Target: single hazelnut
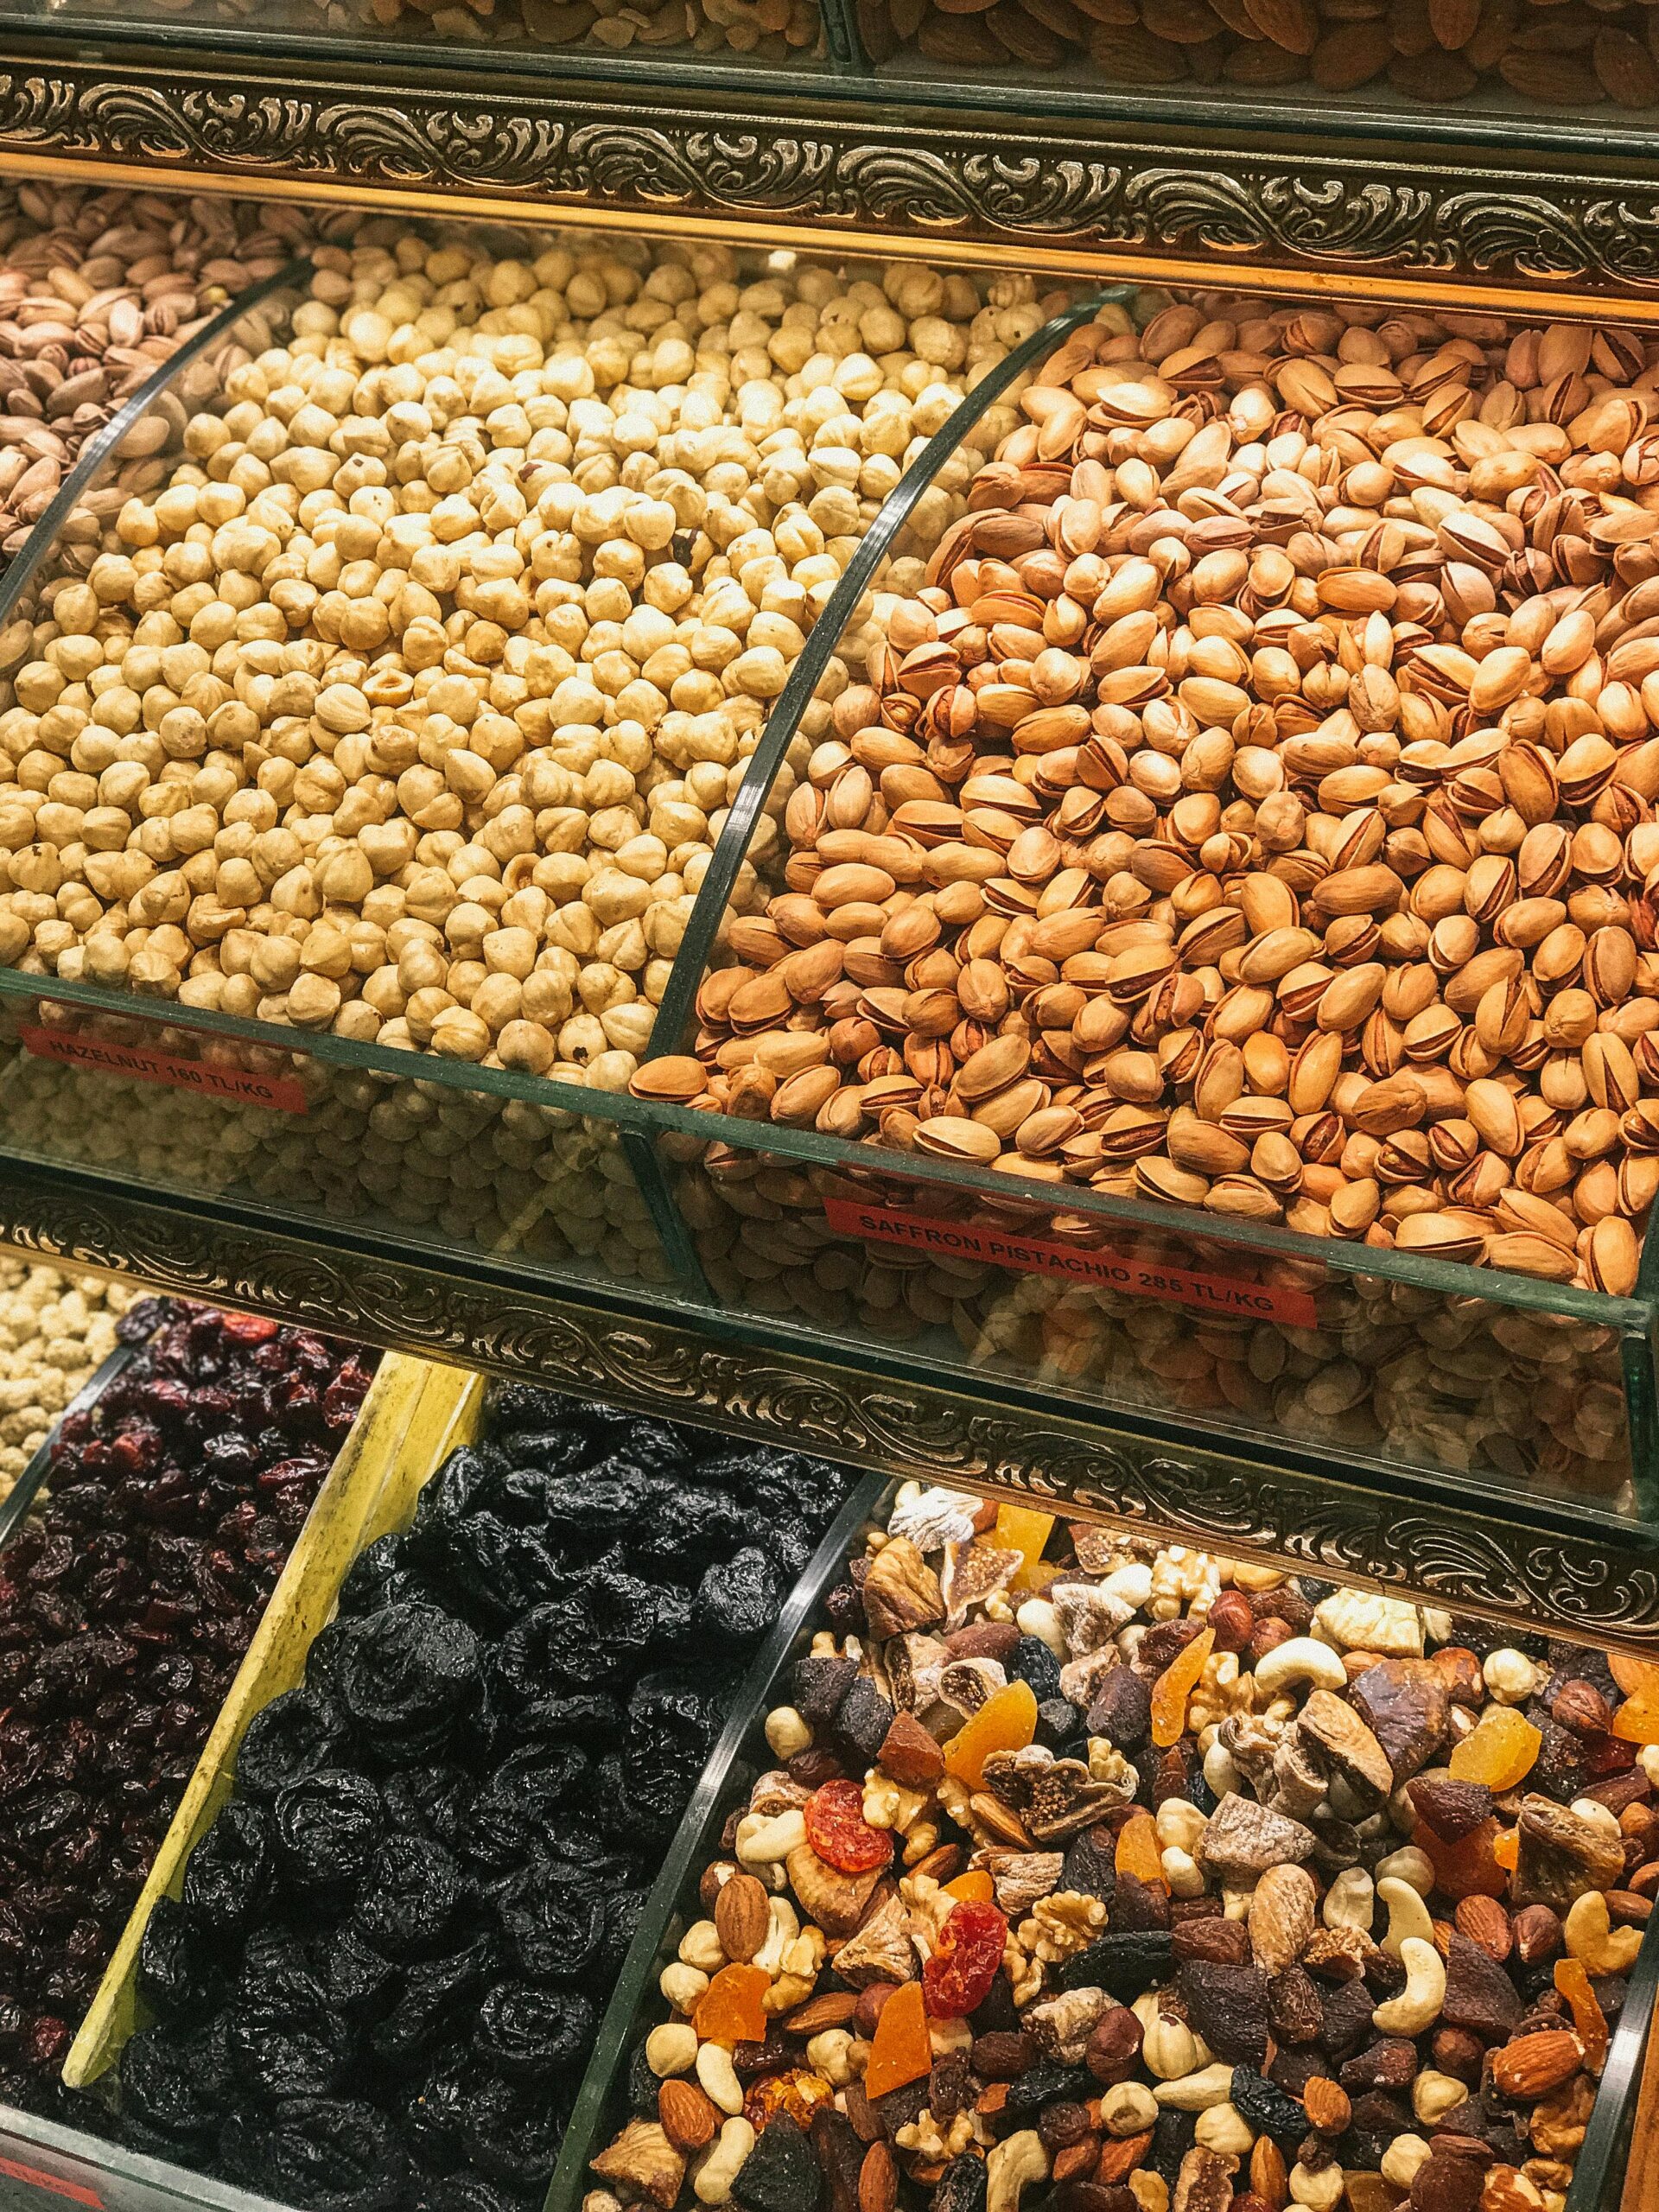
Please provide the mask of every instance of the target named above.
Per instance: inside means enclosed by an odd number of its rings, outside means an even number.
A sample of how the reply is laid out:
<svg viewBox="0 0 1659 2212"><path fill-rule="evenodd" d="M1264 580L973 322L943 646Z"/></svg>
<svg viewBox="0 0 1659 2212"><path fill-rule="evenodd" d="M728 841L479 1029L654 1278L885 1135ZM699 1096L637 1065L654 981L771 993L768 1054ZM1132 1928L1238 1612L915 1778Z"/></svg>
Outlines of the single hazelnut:
<svg viewBox="0 0 1659 2212"><path fill-rule="evenodd" d="M1214 1649L1223 1652L1243 1653L1249 1643L1256 1624L1255 1611L1248 1594L1235 1588L1221 1592L1209 1610L1207 1624L1214 1632Z"/></svg>
<svg viewBox="0 0 1659 2212"><path fill-rule="evenodd" d="M1103 2084L1114 2084L1125 2081L1133 2074L1138 2063L1143 2039L1142 2023L1128 2007L1119 2005L1108 2012L1091 2031L1084 2053L1084 2063L1090 2073Z"/></svg>

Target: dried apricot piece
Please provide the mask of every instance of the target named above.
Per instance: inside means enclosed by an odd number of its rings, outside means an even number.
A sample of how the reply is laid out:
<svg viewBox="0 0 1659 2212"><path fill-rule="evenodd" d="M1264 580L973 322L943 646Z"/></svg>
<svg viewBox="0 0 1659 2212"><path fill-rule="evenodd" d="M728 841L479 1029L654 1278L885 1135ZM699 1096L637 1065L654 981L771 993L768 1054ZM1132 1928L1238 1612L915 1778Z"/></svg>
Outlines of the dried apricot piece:
<svg viewBox="0 0 1659 2212"><path fill-rule="evenodd" d="M1490 1707L1472 1732L1453 1748L1448 1765L1453 1780L1484 1784L1497 1795L1517 1787L1535 1764L1542 1742L1541 1732L1513 1707Z"/></svg>
<svg viewBox="0 0 1659 2212"><path fill-rule="evenodd" d="M1154 1817L1145 1810L1135 1810L1120 1830L1115 1846L1115 1872L1119 1875L1129 1875L1145 1884L1166 1887Z"/></svg>
<svg viewBox="0 0 1659 2212"><path fill-rule="evenodd" d="M1514 1872L1518 1862L1518 1828L1501 1831L1493 1840L1491 1855L1495 1863L1508 1872Z"/></svg>
<svg viewBox="0 0 1659 2212"><path fill-rule="evenodd" d="M698 1999L692 2013L692 2024L700 2041L717 2043L729 2047L742 2042L764 2042L769 2026L763 2002L772 1980L765 1969L750 1964L734 1963L719 1969Z"/></svg>
<svg viewBox="0 0 1659 2212"><path fill-rule="evenodd" d="M1611 1733L1622 1741L1641 1745L1659 1744L1659 1687L1650 1688L1644 1684L1620 1705L1613 1721Z"/></svg>
<svg viewBox="0 0 1659 2212"><path fill-rule="evenodd" d="M856 1877L890 1864L893 1853L892 1832L873 1827L862 1818L863 1790L860 1784L849 1779L836 1779L822 1785L808 1801L803 1811L808 1841L820 1859L842 1874Z"/></svg>
<svg viewBox="0 0 1659 2212"><path fill-rule="evenodd" d="M1055 1523L1055 1516L1004 1503L999 1506L996 1521L989 1540L994 1548L1020 1552L1024 1562L1014 1575L1012 1586L1015 1590L1027 1592L1041 1586L1036 1573L1046 1546Z"/></svg>
<svg viewBox="0 0 1659 2212"><path fill-rule="evenodd" d="M932 2063L931 2044L922 1986L917 1980L900 1984L887 1999L879 2016L864 2079L865 2094L872 2101L930 2073Z"/></svg>
<svg viewBox="0 0 1659 2212"><path fill-rule="evenodd" d="M1508 1885L1508 1874L1496 1859L1494 1848L1499 1834L1497 1821L1490 1816L1471 1831L1452 1843L1445 1842L1421 1820L1413 1832L1412 1841L1423 1850L1435 1869L1435 1886L1454 1903L1470 1895L1502 1896Z"/></svg>
<svg viewBox="0 0 1659 2212"><path fill-rule="evenodd" d="M995 1692L944 1747L945 1770L976 1790L982 1786L984 1760L995 1751L1023 1750L1033 1741L1038 1715L1036 1695L1026 1681L1018 1679Z"/></svg>
<svg viewBox="0 0 1659 2212"><path fill-rule="evenodd" d="M1166 1750L1179 1743L1185 1730L1187 1702L1190 1694L1200 1678L1216 1639L1214 1629L1207 1626L1182 1649L1155 1681L1151 1695L1151 1729L1153 1744Z"/></svg>
<svg viewBox="0 0 1659 2212"><path fill-rule="evenodd" d="M1607 2020L1596 1997L1584 1961L1573 1955L1557 1959L1554 1969L1554 1987L1567 2002L1585 2056L1585 2066L1592 2075L1599 2075L1605 2063L1610 2041Z"/></svg>
<svg viewBox="0 0 1659 2212"><path fill-rule="evenodd" d="M944 1893L960 1902L989 1904L995 1901L995 1885L991 1875L983 1870L973 1869L957 1876L943 1885Z"/></svg>

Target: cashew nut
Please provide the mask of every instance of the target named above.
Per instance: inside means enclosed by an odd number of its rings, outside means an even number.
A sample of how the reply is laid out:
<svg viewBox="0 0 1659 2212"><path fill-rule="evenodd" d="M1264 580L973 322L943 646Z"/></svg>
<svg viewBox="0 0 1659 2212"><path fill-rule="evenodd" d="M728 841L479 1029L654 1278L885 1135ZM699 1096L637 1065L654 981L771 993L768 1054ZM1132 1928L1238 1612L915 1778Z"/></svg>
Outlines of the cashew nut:
<svg viewBox="0 0 1659 2212"><path fill-rule="evenodd" d="M1144 1562L1131 1562L1116 1569L1105 1578L1101 1586L1108 1594L1117 1598L1138 1611L1147 1603L1152 1594L1153 1575L1150 1565Z"/></svg>
<svg viewBox="0 0 1659 2212"><path fill-rule="evenodd" d="M1567 1953L1581 1960L1590 1975L1599 1976L1627 1972L1633 1967L1642 1942L1642 1929L1635 1927L1611 1929L1605 1892L1592 1891L1580 1897L1571 1906L1562 1929Z"/></svg>
<svg viewBox="0 0 1659 2212"><path fill-rule="evenodd" d="M1381 1948L1396 1958L1402 1958L1403 1942L1409 1937L1433 1945L1433 1922L1420 1891L1408 1882L1395 1876L1386 1878L1376 1885L1376 1897L1390 1914L1388 1930L1382 1941Z"/></svg>
<svg viewBox="0 0 1659 2212"><path fill-rule="evenodd" d="M1152 2093L1159 2106L1197 2113L1226 2103L1230 2098L1234 2069L1230 2064L1215 2062L1179 2078L1160 2081Z"/></svg>
<svg viewBox="0 0 1659 2212"><path fill-rule="evenodd" d="M746 1815L737 1826L734 1853L741 1864L752 1868L778 1864L807 1840L804 1814L798 1806L772 1815Z"/></svg>
<svg viewBox="0 0 1659 2212"><path fill-rule="evenodd" d="M652 2031L645 2042L645 2058L653 2074L660 2079L682 2075L694 2065L699 2044L696 2031L688 2023L664 2023Z"/></svg>
<svg viewBox="0 0 1659 2212"><path fill-rule="evenodd" d="M1346 1687L1346 1673L1341 1657L1332 1647L1309 1637L1293 1637L1267 1653L1254 1670L1257 1692L1267 1699L1276 1695L1293 1682L1306 1681L1314 1687L1336 1691Z"/></svg>
<svg viewBox="0 0 1659 2212"><path fill-rule="evenodd" d="M1016 2212L1022 2190L1030 2183L1047 2178L1050 2167L1049 2155L1037 2130L1025 2128L991 2147L986 2160L987 2180L985 2212Z"/></svg>
<svg viewBox="0 0 1659 2212"><path fill-rule="evenodd" d="M1230 2101L1206 2108L1198 2115L1195 2129L1195 2141L1201 2146L1224 2155L1244 2156L1249 2152L1255 2142L1254 2132Z"/></svg>
<svg viewBox="0 0 1659 2212"><path fill-rule="evenodd" d="M717 2205L729 2202L735 2177L754 2145L755 2131L748 2121L737 2114L726 2120L715 2142L696 2174L693 2183L694 2194L702 2203Z"/></svg>
<svg viewBox="0 0 1659 2212"><path fill-rule="evenodd" d="M1417 2172L1431 2155L1429 2144L1424 2138L1414 2133L1407 2133L1395 2138L1379 2162L1379 2170L1383 2178L1397 2189L1408 2191Z"/></svg>
<svg viewBox="0 0 1659 2212"><path fill-rule="evenodd" d="M718 2108L728 2114L741 2113L744 2102L744 2090L735 2073L730 2050L721 2044L706 2041L700 2044L695 2067L699 2083Z"/></svg>
<svg viewBox="0 0 1659 2212"><path fill-rule="evenodd" d="M1343 1870L1335 1876L1323 1902L1322 1915L1325 1926L1332 1929L1347 1927L1369 1934L1372 1924L1375 1908L1375 1887L1371 1875L1363 1868L1357 1866Z"/></svg>
<svg viewBox="0 0 1659 2212"><path fill-rule="evenodd" d="M1448 2113L1466 2101L1470 2093L1466 2083L1430 2067L1418 2075L1411 2088L1414 2115L1431 2130Z"/></svg>
<svg viewBox="0 0 1659 2212"><path fill-rule="evenodd" d="M776 1896L768 1900L769 1924L766 1938L751 1961L775 1979L784 1969L785 1954L801 1932L798 1916L791 1902L785 1897Z"/></svg>
<svg viewBox="0 0 1659 2212"><path fill-rule="evenodd" d="M1440 2015L1445 2001L1446 1980L1445 1965L1433 1942L1408 1935L1402 1943L1400 1956L1408 1975L1406 1990L1373 2009L1372 2024L1385 2034L1412 2038L1425 2031Z"/></svg>
<svg viewBox="0 0 1659 2212"><path fill-rule="evenodd" d="M1406 1883L1426 1898L1434 1887L1436 1878L1433 1862L1419 1847L1408 1845L1379 1860L1374 1871L1376 1881L1395 1880Z"/></svg>
<svg viewBox="0 0 1659 2212"><path fill-rule="evenodd" d="M1109 2087L1101 2098L1102 2123L1113 2137L1125 2138L1151 2130L1157 2121L1159 2108L1153 2092L1141 2083L1127 2082Z"/></svg>

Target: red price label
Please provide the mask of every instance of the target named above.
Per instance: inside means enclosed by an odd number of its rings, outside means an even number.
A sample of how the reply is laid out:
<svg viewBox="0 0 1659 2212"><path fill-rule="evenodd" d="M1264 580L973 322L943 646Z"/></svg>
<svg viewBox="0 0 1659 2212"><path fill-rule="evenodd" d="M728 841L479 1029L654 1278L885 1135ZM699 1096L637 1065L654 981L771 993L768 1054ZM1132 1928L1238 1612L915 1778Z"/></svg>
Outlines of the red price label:
<svg viewBox="0 0 1659 2212"><path fill-rule="evenodd" d="M26 1048L32 1055L83 1068L88 1071L167 1086L302 1116L308 1110L305 1091L296 1080L205 1063L141 1046L109 1041L72 1032L26 1025L20 1033Z"/></svg>
<svg viewBox="0 0 1659 2212"><path fill-rule="evenodd" d="M65 2198L98 2212L103 2212L104 2201L99 2193L88 2185L73 2181L0 2154L0 2173Z"/></svg>
<svg viewBox="0 0 1659 2212"><path fill-rule="evenodd" d="M1242 1278L1196 1272L1167 1264L1030 1237L967 1221L931 1217L875 1205L832 1198L824 1203L828 1225L841 1234L950 1259L992 1265L1010 1270L1056 1275L1073 1282L1245 1319L1267 1319L1311 1329L1318 1324L1314 1300L1309 1293Z"/></svg>

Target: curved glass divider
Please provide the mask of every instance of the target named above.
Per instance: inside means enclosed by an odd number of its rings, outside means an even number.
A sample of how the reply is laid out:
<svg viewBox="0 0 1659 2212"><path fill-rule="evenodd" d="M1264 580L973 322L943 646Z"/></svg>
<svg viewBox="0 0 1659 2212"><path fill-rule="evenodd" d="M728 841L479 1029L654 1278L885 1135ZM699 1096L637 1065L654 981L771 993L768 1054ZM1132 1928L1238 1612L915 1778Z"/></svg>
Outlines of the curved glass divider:
<svg viewBox="0 0 1659 2212"><path fill-rule="evenodd" d="M205 361L216 368L227 341L235 344L251 313L302 285L310 274L311 263L298 256L283 268L243 291L204 324L190 340L168 355L87 442L16 559L0 580L0 632L15 619L21 604L78 512L83 522L95 526L99 516L84 506L88 493L98 489L105 464L114 460L158 460L162 450L138 435L143 425L156 421L156 403L168 391L179 401L195 396L197 365Z"/></svg>
<svg viewBox="0 0 1659 2212"><path fill-rule="evenodd" d="M626 2069L640 2026L648 2017L665 2012L656 1988L657 1976L690 1920L697 1916L696 1883L705 1859L715 1848L734 1790L743 1789L773 1759L762 1732L774 1684L809 1643L817 1611L827 1590L839 1580L859 1533L878 1516L893 1486L887 1475L874 1474L860 1482L793 1588L742 1686L642 1910L638 1928L607 2005L545 2202L544 2212L576 2212L587 2188L587 2165L616 2126L626 2090Z"/></svg>
<svg viewBox="0 0 1659 2212"><path fill-rule="evenodd" d="M1630 2212L1650 2201L1646 2188L1635 2196L1627 2196L1627 2164L1659 1981L1659 1915L1650 1917L1611 2037L1599 2086L1567 2196L1563 2212L1621 2212L1621 2199Z"/></svg>
<svg viewBox="0 0 1659 2212"><path fill-rule="evenodd" d="M20 1473L0 1504L0 1549L3 1547L32 1510L49 1468L54 1441L62 1422L73 1415L90 1411L104 1391L131 1359L135 1347L123 1343L112 1351L57 1414L46 1438Z"/></svg>
<svg viewBox="0 0 1659 2212"><path fill-rule="evenodd" d="M976 385L911 463L864 537L795 664L750 760L708 868L653 1027L647 1060L678 1052L700 985L708 969L744 862L751 860L766 809L808 705L890 553L923 497L988 411L1016 381L1051 354L1065 338L1110 304L1127 306L1135 296L1134 288L1119 285L1098 288L1043 325Z"/></svg>

